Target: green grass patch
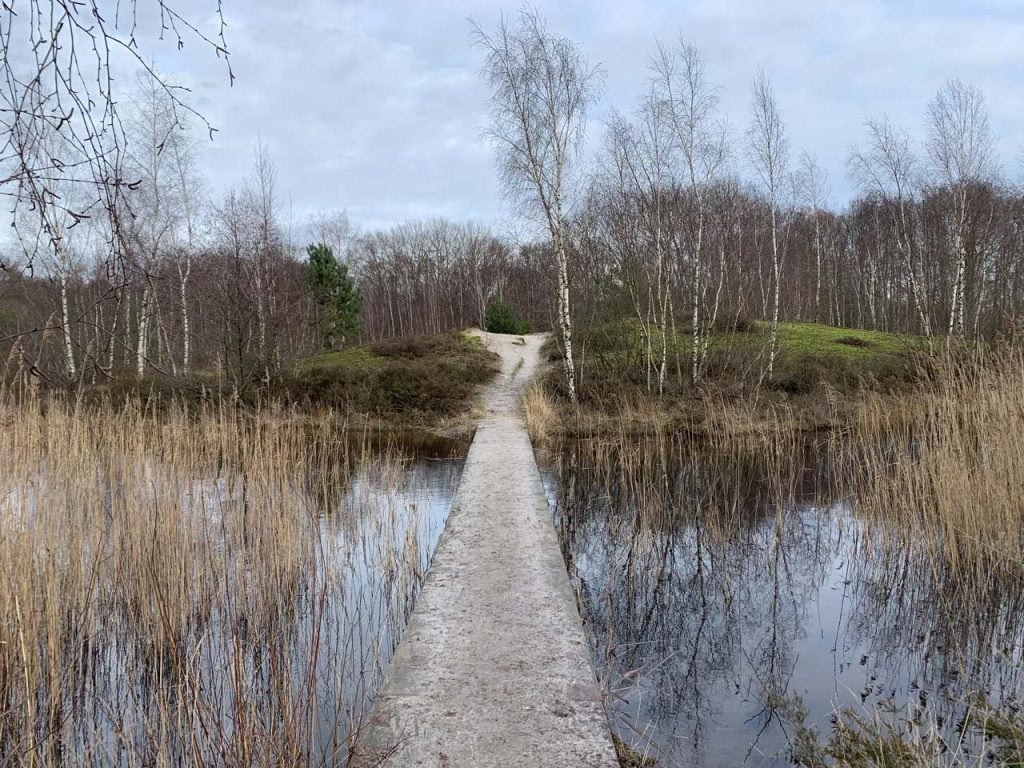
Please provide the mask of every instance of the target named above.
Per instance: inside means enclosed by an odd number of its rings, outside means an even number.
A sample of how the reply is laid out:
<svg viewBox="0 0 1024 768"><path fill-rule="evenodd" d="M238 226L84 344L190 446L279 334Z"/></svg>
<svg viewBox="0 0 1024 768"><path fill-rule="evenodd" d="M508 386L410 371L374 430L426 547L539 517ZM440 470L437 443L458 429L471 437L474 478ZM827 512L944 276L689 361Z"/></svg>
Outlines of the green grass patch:
<svg viewBox="0 0 1024 768"><path fill-rule="evenodd" d="M613 733L612 738L613 743L619 763L620 768L656 768L657 762L655 758L644 754L629 745L619 737Z"/></svg>
<svg viewBox="0 0 1024 768"><path fill-rule="evenodd" d="M813 323L779 323L779 348L789 354L807 354L844 357L853 360L863 360L887 354L904 354L928 350L926 340L918 336L906 336L878 331L843 328ZM766 336L771 328L767 323L758 323L759 328Z"/></svg>
<svg viewBox="0 0 1024 768"><path fill-rule="evenodd" d="M902 335L878 331L835 327L819 323L780 323L774 379L766 386L794 394L805 394L826 385L841 392L850 392L862 389L891 391L914 383L919 374L919 357L927 352L927 342L923 337ZM738 335L739 350L757 355L765 362L756 366L757 374L761 375L767 362L770 339L770 324L760 322L755 324L754 333Z"/></svg>
<svg viewBox="0 0 1024 768"><path fill-rule="evenodd" d="M846 392L864 388L889 391L912 383L918 378L918 357L927 352L927 341L922 337L901 335L877 331L843 328L811 323L782 323L779 328L779 347L773 386L792 393L805 393L826 384L838 390ZM763 332L767 338L770 329L764 323Z"/></svg>
<svg viewBox="0 0 1024 768"><path fill-rule="evenodd" d="M923 337L799 322L780 323L773 381L766 380L770 341L770 323L743 321L735 331L725 322L710 332L700 386L743 393L757 386L792 394L805 394L826 386L844 393L865 389L892 391L916 382L921 358L929 348ZM578 331L575 346L583 401L601 402L647 391L649 374L647 362L649 349L660 363L663 339L658 329L651 329L649 338L636 318L625 318L602 322ZM666 394L683 394L691 388L692 342L691 329L683 325L663 340L667 354ZM557 344L550 341L546 351L550 360L561 360Z"/></svg>
<svg viewBox="0 0 1024 768"><path fill-rule="evenodd" d="M462 331L462 339L472 348L480 350L485 350L485 348L482 337L468 331Z"/></svg>
<svg viewBox="0 0 1024 768"><path fill-rule="evenodd" d="M378 369L386 364L386 359L372 351L367 347L353 347L348 349L326 353L301 360L294 365L293 369L296 374L300 375L306 372L318 370L355 370L370 371Z"/></svg>

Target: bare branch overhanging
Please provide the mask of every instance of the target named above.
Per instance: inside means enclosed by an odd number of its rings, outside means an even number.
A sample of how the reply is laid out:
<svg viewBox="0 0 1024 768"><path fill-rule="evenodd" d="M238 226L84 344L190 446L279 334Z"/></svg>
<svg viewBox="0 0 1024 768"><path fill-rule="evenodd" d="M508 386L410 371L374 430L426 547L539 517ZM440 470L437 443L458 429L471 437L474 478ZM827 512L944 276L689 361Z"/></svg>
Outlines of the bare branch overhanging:
<svg viewBox="0 0 1024 768"><path fill-rule="evenodd" d="M22 208L35 213L55 249L64 229L103 213L113 255L118 253L119 222L130 210L128 194L137 183L126 171L127 134L119 110L120 87L116 76L120 65L134 66L153 78L166 95L176 115L193 115L212 134L214 127L188 103L188 89L173 84L156 70L139 40L144 31L162 41L171 40L179 51L194 41L224 61L229 83L234 80L226 38L226 23L221 0L211 0L215 30L210 32L168 0L18 0L1 0L0 13L0 195L8 200L13 219ZM46 226L57 217L63 220L63 227Z"/></svg>

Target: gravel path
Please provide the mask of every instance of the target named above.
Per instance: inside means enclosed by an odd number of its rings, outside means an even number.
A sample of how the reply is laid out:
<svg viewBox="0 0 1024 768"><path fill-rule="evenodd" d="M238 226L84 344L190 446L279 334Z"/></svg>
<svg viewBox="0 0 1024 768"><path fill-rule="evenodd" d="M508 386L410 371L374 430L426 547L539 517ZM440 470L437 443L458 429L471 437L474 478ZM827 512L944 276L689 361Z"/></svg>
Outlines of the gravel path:
<svg viewBox="0 0 1024 768"><path fill-rule="evenodd" d="M358 744L354 766L424 766L442 768L591 766L613 768L617 763L579 617L527 432L518 408L519 394L537 368L543 336L481 335L486 345L502 356L502 372L484 395L485 412L472 443L452 510L423 589L371 718Z"/></svg>

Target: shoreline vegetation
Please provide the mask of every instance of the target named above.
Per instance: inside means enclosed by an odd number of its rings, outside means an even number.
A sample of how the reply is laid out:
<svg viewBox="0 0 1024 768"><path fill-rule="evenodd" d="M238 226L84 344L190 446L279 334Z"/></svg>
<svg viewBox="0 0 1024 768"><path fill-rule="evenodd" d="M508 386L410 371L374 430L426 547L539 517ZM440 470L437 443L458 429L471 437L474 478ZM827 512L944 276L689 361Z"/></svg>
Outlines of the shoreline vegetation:
<svg viewBox="0 0 1024 768"><path fill-rule="evenodd" d="M0 397L0 564L0 753L13 765L102 765L336 765L344 761L390 661L429 562L458 474L445 463L418 465L399 443L378 450L324 409L296 418L283 409L242 409L231 403L166 402L161 409L133 405Z"/></svg>
<svg viewBox="0 0 1024 768"><path fill-rule="evenodd" d="M557 362L523 396L523 410L535 447L550 454L578 450L596 465L600 494L629 493L638 519L626 526L656 535L692 524L728 539L741 523L744 467L758 466L767 508L783 516L813 464L828 467L826 496L849 506L869 545L895 569L924 569L937 586L938 610L950 625L962 625L965 646L950 663L962 665L965 682L972 664L981 663L988 643L1002 642L986 617L1011 611L1024 580L1024 507L1020 506L1024 455L1024 351L1011 344L928 350L923 339L801 323L782 323L774 382L742 376L737 349L755 355L764 325L712 339L707 375L699 388L684 385L661 394L649 391L646 371L634 364L645 340L620 327L585 339L591 348L580 356L580 407L570 405ZM1024 749L1024 721L1012 696L999 702L965 700L952 706L966 715L956 743L940 724L917 720L904 712L837 706L830 727L816 711L812 727L798 696L780 695L765 706L789 727L793 763L810 767L849 766L1020 765ZM658 757L647 741L618 734L633 751ZM708 484L674 491L673 471ZM687 516L689 494L695 494L693 520ZM559 350L551 343L548 358L556 358ZM1020 652L1007 645L1004 655Z"/></svg>
<svg viewBox="0 0 1024 768"><path fill-rule="evenodd" d="M795 394L769 390L742 396L709 389L661 398L628 394L628 381L609 388L615 395L573 409L559 391L557 365L526 391L522 408L533 440L538 449L550 449L568 441L595 440L612 452L646 440L667 444L677 443L714 455L756 455L766 466L777 465L781 488L793 458L810 451L823 457L834 471L835 494L853 501L861 516L905 535L907 548L928 544L943 554L947 566L956 571L974 570L980 584L991 582L990 568L1024 582L1024 508L1020 503L1024 465L1024 351L1011 347L978 355L920 354L905 359L898 385L882 388L860 381L851 389L839 390L836 381L820 381L812 391ZM877 371L879 361L865 356L864 365ZM852 339L864 338L860 332L843 330ZM824 329L826 337L841 329Z"/></svg>
<svg viewBox="0 0 1024 768"><path fill-rule="evenodd" d="M737 436L786 428L809 434L856 428L865 409L889 411L890 419L911 409L918 396L948 390L950 385L986 371L1008 371L1007 360L1017 360L1013 345L955 346L929 350L926 338L801 322L780 323L775 376L770 382L763 375L769 340L768 323L745 322L740 329L722 330L711 336L700 386L692 386L685 378L690 349L683 332L677 350L669 343L672 372L660 394L656 389L657 370L646 370L642 363L646 340L629 322L603 325L585 335L580 356L579 407L571 407L559 363L561 353L553 336L544 347L550 365L524 396L524 411L534 440L544 443L554 438L598 437L611 433L644 434L666 430L711 438L725 434Z"/></svg>
<svg viewBox="0 0 1024 768"><path fill-rule="evenodd" d="M57 514L56 498L81 494L74 481L95 463L126 499L132 482L155 482L153 498L139 508L139 526L123 515L107 522L120 530L113 570L96 570L100 539L87 519L101 513L91 500L73 520L75 540L89 542L92 560L70 561L61 546L28 544L25 531L9 537L5 557L16 569L2 614L25 636L6 636L0 683L10 703L31 688L48 692L40 711L23 709L12 739L45 742L70 692L71 677L56 674L64 654L81 642L71 625L82 616L106 626L147 588L159 597L155 612L141 614L148 624L125 627L133 642L159 642L159 647L139 647L140 669L159 669L160 678L195 687L206 670L189 667L187 644L200 642L218 617L234 624L222 652L245 659L248 624L262 621L282 644L307 630L279 623L289 594L314 622L335 621L310 599L325 595L322 534L305 518L251 515L256 506L270 510L276 497L299 494L295 478L314 477L312 490L329 496L331 464L378 463L384 475L398 477L396 445L451 457L471 440L476 392L497 373L496 357L472 333L456 332L370 344L303 359L278 378L233 388L201 373L186 380L120 383L58 391L9 388L0 405L13 479L32 478L33 467L60 465L59 485L28 505L35 514ZM554 341L547 342L548 365L526 392L521 403L535 449L551 451L571 441L590 441L607 470L631 473L677 450L710 457L716 490L698 513L722 537L735 528L742 502L730 485L742 481L745 465L762 467L768 496L781 506L799 484L799 465L810 452L833 468L831 491L849 502L868 533L899 547L943 580L943 600L981 606L1000 585L1024 582L1024 541L1008 532L1024 530L1018 480L1024 476L1024 354L1012 346L928 352L919 338L802 323L781 324L774 382L754 375L767 335L763 323L723 331L712 338L703 385L650 392L648 372L634 365L639 339L627 323L580 337L578 407L569 403ZM829 733L804 723L798 698L772 705L794 728L793 762L800 765L930 765L938 739L908 738L899 718L840 709ZM188 526L169 526L159 510L189 478L216 464L219 474L244 479L213 505L232 518L224 554L207 540L203 563L188 565L190 548L210 533L182 507ZM412 595L426 568L422 549L385 516L376 535L397 541L393 551L379 553L395 595ZM289 717L308 731L296 741L262 728L268 713L242 700L254 722L253 745L210 741L206 750L306 753L314 708L290 711ZM978 707L981 738L993 731L994 765L1013 765L1024 744L1024 726L1017 712ZM637 525L667 531L680 523L672 496L661 497L647 478L630 475L626 486L650 497ZM260 569L249 609L232 604L234 586L216 587L215 572L236 573L243 560ZM654 765L645 745L619 736L623 764ZM385 633L397 637L412 597L392 606ZM182 594L172 572L187 565L203 594ZM160 456L158 466L129 468L128 456ZM42 656L26 652L28 635L54 637L41 646ZM273 463L264 491L246 484ZM313 582L305 584L299 576L302 561L315 563ZM167 554L158 556L143 531L155 531ZM45 562L31 563L18 552L50 551ZM213 707L201 716L217 723L230 713ZM380 674L380 657L354 661ZM97 649L81 663L108 664ZM21 486L5 489L10 505ZM354 734L360 724L355 716L345 729ZM175 750L173 738L154 748ZM209 724L196 721L180 734ZM287 651L274 645L282 664ZM144 586L125 593L132 580Z"/></svg>

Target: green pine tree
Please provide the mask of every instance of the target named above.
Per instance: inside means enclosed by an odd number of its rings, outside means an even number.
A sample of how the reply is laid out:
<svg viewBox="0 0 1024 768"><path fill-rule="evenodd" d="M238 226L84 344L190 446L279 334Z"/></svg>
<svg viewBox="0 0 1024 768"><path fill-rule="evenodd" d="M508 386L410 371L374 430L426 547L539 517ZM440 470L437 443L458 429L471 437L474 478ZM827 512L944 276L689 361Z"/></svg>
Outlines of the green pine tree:
<svg viewBox="0 0 1024 768"><path fill-rule="evenodd" d="M320 337L322 346L326 349L333 349L346 343L358 336L361 331L361 321L362 295L354 279L349 275L347 266L339 262L330 247L322 243L308 245L307 281L311 292L313 317L312 322Z"/></svg>
<svg viewBox="0 0 1024 768"><path fill-rule="evenodd" d="M507 334L522 334L530 332L530 324L519 319L509 305L503 299L495 298L488 302L485 312L484 329L489 332Z"/></svg>

